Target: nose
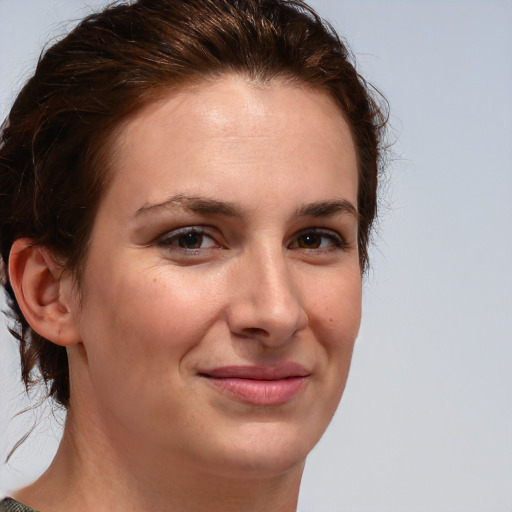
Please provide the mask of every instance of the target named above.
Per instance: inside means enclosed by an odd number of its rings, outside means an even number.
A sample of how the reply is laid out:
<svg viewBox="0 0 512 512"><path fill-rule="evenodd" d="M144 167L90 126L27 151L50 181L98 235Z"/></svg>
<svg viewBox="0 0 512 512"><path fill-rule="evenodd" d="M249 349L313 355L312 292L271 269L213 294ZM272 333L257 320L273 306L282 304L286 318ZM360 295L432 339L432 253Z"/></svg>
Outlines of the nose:
<svg viewBox="0 0 512 512"><path fill-rule="evenodd" d="M308 324L308 317L303 305L298 283L283 251L281 249L273 253L261 251L238 262L238 268L234 276L231 299L228 311L228 321L231 332L240 337L256 339L268 346L277 346L288 343L300 331L306 328Z"/></svg>

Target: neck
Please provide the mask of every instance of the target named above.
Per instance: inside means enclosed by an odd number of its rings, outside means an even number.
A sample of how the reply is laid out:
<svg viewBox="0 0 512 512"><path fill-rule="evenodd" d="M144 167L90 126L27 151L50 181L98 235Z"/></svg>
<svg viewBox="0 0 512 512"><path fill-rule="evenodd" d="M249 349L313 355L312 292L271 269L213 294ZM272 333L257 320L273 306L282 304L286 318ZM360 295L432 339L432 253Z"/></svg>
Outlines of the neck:
<svg viewBox="0 0 512 512"><path fill-rule="evenodd" d="M269 475L262 472L240 472L229 474L219 467L214 471L206 467L197 467L178 457L161 456L139 445L120 448L119 443L102 434L101 430L81 421L70 410L62 441L54 461L40 479L14 496L20 501L40 511L64 512L71 509L75 512L89 512L99 510L133 512L140 510L151 510L158 512L222 511L227 512L243 510L247 512L294 512L296 508L303 463L284 472Z"/></svg>

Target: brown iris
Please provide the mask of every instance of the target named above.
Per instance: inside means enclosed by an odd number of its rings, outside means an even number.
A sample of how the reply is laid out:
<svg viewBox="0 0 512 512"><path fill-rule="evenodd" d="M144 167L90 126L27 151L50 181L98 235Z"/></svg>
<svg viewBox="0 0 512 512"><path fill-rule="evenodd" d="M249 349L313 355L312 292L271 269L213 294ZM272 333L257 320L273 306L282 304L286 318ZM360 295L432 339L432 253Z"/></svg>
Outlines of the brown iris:
<svg viewBox="0 0 512 512"><path fill-rule="evenodd" d="M191 232L186 234L182 235L178 238L178 245L183 248L192 249L198 249L201 247L203 240L203 234L196 232Z"/></svg>
<svg viewBox="0 0 512 512"><path fill-rule="evenodd" d="M299 248L311 249L315 249L320 247L322 239L321 235L313 233L308 233L302 235L298 237L297 243Z"/></svg>

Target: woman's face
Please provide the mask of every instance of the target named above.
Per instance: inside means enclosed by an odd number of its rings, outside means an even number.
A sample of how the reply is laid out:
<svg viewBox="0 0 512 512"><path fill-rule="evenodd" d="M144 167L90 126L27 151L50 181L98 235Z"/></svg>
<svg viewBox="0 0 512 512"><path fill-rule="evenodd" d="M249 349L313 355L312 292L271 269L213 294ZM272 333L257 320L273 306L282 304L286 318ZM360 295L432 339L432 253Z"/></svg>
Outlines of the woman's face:
<svg viewBox="0 0 512 512"><path fill-rule="evenodd" d="M357 171L356 154L348 126L333 101L325 93L282 83L255 85L240 77L229 76L173 94L147 107L122 126L114 148L113 178L97 213L82 282L82 302L75 307L79 342L70 352L72 383L72 410L81 412L95 431L128 458L143 454L232 475L279 473L301 465L326 428L342 396L360 320L361 280L357 242Z"/></svg>

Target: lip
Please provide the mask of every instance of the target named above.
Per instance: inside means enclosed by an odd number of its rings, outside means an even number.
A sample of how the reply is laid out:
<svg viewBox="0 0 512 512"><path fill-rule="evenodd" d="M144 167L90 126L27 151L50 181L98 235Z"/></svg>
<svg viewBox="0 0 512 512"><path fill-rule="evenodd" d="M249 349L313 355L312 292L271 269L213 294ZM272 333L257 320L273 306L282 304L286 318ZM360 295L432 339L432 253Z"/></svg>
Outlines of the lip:
<svg viewBox="0 0 512 512"><path fill-rule="evenodd" d="M309 380L310 372L300 364L290 362L275 367L257 366L233 366L219 367L202 371L199 374L224 394L233 399L249 404L262 406L281 405L290 401L299 394Z"/></svg>

